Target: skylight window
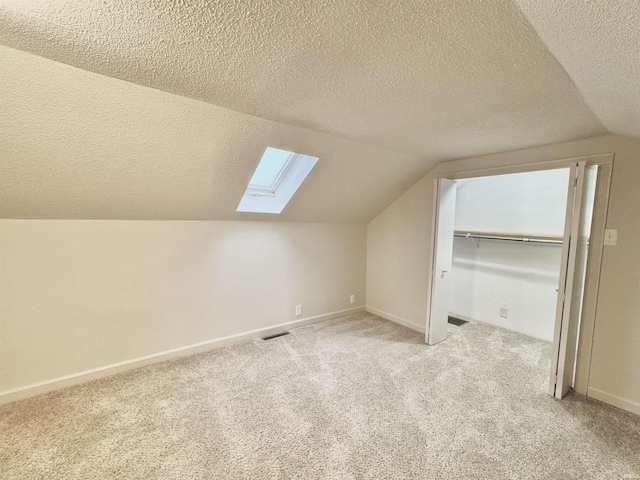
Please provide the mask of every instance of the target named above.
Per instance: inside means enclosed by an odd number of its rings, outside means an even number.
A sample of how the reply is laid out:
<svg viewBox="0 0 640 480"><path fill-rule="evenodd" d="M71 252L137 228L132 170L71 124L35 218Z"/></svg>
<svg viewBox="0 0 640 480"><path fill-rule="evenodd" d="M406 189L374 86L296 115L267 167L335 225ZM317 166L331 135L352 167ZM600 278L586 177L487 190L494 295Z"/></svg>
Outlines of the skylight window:
<svg viewBox="0 0 640 480"><path fill-rule="evenodd" d="M295 157L294 153L273 148L267 148L251 179L249 183L249 189L264 190L274 193L279 182L286 173L286 171Z"/></svg>
<svg viewBox="0 0 640 480"><path fill-rule="evenodd" d="M277 214L281 213L284 208L296 192L318 160L318 158L278 149L268 147L262 157L237 208L238 212L268 213Z"/></svg>

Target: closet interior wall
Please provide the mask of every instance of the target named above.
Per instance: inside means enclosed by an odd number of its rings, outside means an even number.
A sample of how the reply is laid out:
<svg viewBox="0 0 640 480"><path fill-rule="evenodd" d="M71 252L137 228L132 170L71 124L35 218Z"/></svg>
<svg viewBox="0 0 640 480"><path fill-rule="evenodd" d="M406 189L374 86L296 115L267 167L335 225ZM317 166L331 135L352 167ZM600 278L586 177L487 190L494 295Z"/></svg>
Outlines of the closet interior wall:
<svg viewBox="0 0 640 480"><path fill-rule="evenodd" d="M457 185L455 229L459 234L477 233L494 235L505 239L467 238L456 236L454 240L450 310L451 315L495 325L548 341L553 341L555 313L561 254L561 242L513 241L521 237L535 241L539 236L551 239L562 238L569 174L569 169L551 170L459 180ZM501 314L501 309L507 309L506 319Z"/></svg>

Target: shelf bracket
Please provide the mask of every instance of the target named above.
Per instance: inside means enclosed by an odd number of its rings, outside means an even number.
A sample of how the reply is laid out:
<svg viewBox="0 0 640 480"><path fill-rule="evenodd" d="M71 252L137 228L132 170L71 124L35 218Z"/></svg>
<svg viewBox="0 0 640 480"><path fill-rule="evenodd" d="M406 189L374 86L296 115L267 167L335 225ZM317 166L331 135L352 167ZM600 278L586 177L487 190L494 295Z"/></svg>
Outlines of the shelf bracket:
<svg viewBox="0 0 640 480"><path fill-rule="evenodd" d="M471 239L475 245L478 250L479 247L479 239L472 237L470 233L467 233L466 238Z"/></svg>

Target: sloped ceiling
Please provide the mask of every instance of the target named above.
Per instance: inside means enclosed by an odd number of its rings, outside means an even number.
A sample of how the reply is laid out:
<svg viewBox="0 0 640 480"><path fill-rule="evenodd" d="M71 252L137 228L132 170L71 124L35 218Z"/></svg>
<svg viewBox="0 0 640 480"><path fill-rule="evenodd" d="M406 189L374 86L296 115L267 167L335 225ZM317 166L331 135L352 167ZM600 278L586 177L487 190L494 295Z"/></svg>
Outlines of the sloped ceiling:
<svg viewBox="0 0 640 480"><path fill-rule="evenodd" d="M0 0L0 45L0 77L0 154L2 201L0 216L11 217L225 219L253 218L234 211L264 147L270 145L319 156L321 160L279 220L367 222L439 161L586 137L607 132L592 109L611 127L625 122L614 112L610 121L575 85L569 69L557 62L552 41L540 38L517 4L506 0L474 1L452 0L367 2L358 0L221 2L153 0L84 2ZM521 6L536 26L537 9L523 1Z"/></svg>
<svg viewBox="0 0 640 480"><path fill-rule="evenodd" d="M560 1L516 0L540 36L574 81L593 111L605 127L612 133L640 138L640 0L566 0Z"/></svg>
<svg viewBox="0 0 640 480"><path fill-rule="evenodd" d="M287 125L82 70L6 47L0 47L0 196L0 218L186 219L239 220L258 219L304 221L363 222L373 217L414 183L425 171L425 164L412 157L336 138L311 130ZM291 202L280 216L235 213L236 208L266 145L318 156L320 160Z"/></svg>

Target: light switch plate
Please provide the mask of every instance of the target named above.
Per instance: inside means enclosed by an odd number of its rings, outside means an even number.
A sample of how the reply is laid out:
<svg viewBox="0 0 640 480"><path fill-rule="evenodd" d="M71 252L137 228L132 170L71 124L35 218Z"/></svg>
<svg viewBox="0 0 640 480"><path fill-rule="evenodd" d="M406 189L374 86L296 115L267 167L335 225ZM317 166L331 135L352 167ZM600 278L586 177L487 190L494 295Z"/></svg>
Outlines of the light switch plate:
<svg viewBox="0 0 640 480"><path fill-rule="evenodd" d="M613 246L617 245L618 237L618 229L605 229L604 245Z"/></svg>

